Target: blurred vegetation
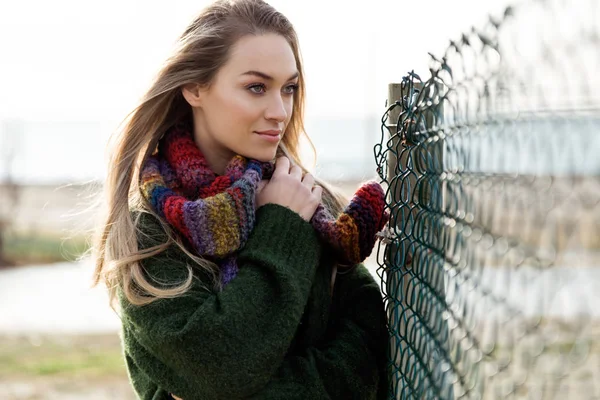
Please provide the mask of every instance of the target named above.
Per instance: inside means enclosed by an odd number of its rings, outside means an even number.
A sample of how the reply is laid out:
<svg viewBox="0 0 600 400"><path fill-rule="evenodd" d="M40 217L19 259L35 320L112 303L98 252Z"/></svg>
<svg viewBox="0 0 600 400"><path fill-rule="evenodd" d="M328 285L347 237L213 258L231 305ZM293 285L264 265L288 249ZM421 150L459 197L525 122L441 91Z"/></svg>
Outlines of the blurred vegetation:
<svg viewBox="0 0 600 400"><path fill-rule="evenodd" d="M7 235L4 240L4 256L10 265L42 264L66 261L75 261L89 249L89 243L85 236L66 238L58 235L38 233L24 233L16 234L12 233Z"/></svg>
<svg viewBox="0 0 600 400"><path fill-rule="evenodd" d="M0 375L4 378L16 377L27 378L33 378L41 376L68 376L74 378L100 378L121 377L127 379L124 359L121 353L120 338L116 335L107 335L71 336L34 338L20 337L3 337L0 341Z"/></svg>
<svg viewBox="0 0 600 400"><path fill-rule="evenodd" d="M77 260L89 247L87 240L96 227L97 208L99 206L101 187L95 181L84 184L40 184L18 185L0 176L0 267L5 266L50 263Z"/></svg>

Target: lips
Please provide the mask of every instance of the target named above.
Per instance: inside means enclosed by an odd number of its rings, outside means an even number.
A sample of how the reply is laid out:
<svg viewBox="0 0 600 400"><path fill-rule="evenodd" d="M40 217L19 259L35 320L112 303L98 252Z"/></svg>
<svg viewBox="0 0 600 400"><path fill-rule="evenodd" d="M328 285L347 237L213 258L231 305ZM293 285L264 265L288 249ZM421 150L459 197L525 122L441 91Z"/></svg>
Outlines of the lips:
<svg viewBox="0 0 600 400"><path fill-rule="evenodd" d="M255 131L259 138L263 140L267 141L271 143L276 144L281 140L281 131L277 130L269 130L265 131Z"/></svg>
<svg viewBox="0 0 600 400"><path fill-rule="evenodd" d="M274 136L278 136L282 133L281 132L280 130L266 130L264 131L256 131L256 133L262 135Z"/></svg>

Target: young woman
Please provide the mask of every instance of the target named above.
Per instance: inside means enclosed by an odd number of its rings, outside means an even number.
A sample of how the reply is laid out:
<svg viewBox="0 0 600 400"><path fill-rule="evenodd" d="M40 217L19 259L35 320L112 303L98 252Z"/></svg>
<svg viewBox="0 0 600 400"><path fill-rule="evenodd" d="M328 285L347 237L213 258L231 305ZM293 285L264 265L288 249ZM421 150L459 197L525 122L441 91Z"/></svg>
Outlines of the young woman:
<svg viewBox="0 0 600 400"><path fill-rule="evenodd" d="M361 263L372 251L377 233L387 221L382 188L374 181L364 184L348 204L315 178L300 164L298 148L303 129L304 77L296 33L288 19L261 0L221 0L207 7L184 32L176 49L137 108L130 115L121 133L116 137L106 184L106 217L95 242L96 282L104 281L121 316L124 355L132 386L141 399L382 399L387 397L386 365L387 331L384 308L379 287Z"/></svg>

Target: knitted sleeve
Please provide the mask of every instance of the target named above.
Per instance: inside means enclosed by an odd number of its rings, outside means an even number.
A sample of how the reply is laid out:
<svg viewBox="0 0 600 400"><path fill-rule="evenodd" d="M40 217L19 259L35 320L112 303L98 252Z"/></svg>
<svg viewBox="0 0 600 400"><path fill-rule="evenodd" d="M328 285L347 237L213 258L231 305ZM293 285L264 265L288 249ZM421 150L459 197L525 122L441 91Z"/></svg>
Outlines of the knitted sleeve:
<svg viewBox="0 0 600 400"><path fill-rule="evenodd" d="M298 215L285 207L269 204L257 210L255 227L246 244L238 256L239 274L219 294L204 289L206 282L197 282L186 295L168 299L161 299L144 306L133 306L121 296L124 351L130 379L139 397L143 399L166 398L166 393L172 393L186 400L197 399L234 399L248 396L266 385L282 363L302 317L319 261L321 248L313 227ZM168 251L142 263L147 273L163 283L183 278L187 270L184 261Z"/></svg>
<svg viewBox="0 0 600 400"><path fill-rule="evenodd" d="M336 284L332 314L332 323L328 340L317 347L311 347L286 358L273 379L266 387L251 398L265 400L323 399L342 400L382 400L387 399L388 390L387 365L388 333L385 312L379 288L366 268L361 265L352 272L339 277Z"/></svg>

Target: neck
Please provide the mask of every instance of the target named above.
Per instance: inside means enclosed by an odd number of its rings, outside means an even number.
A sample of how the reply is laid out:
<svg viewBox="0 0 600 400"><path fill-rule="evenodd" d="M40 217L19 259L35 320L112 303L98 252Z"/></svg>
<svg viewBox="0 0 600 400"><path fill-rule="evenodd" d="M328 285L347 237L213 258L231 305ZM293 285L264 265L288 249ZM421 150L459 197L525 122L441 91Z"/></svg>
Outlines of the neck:
<svg viewBox="0 0 600 400"><path fill-rule="evenodd" d="M196 125L194 132L194 141L204 156L209 167L217 175L223 175L228 164L235 155L232 151L223 147L217 143L198 126L198 124L194 124Z"/></svg>
<svg viewBox="0 0 600 400"><path fill-rule="evenodd" d="M234 156L228 157L223 157L218 154L214 151L209 150L204 148L197 142L197 144L203 154L205 158L207 163L212 171L217 175L224 175L226 167L229 162Z"/></svg>

